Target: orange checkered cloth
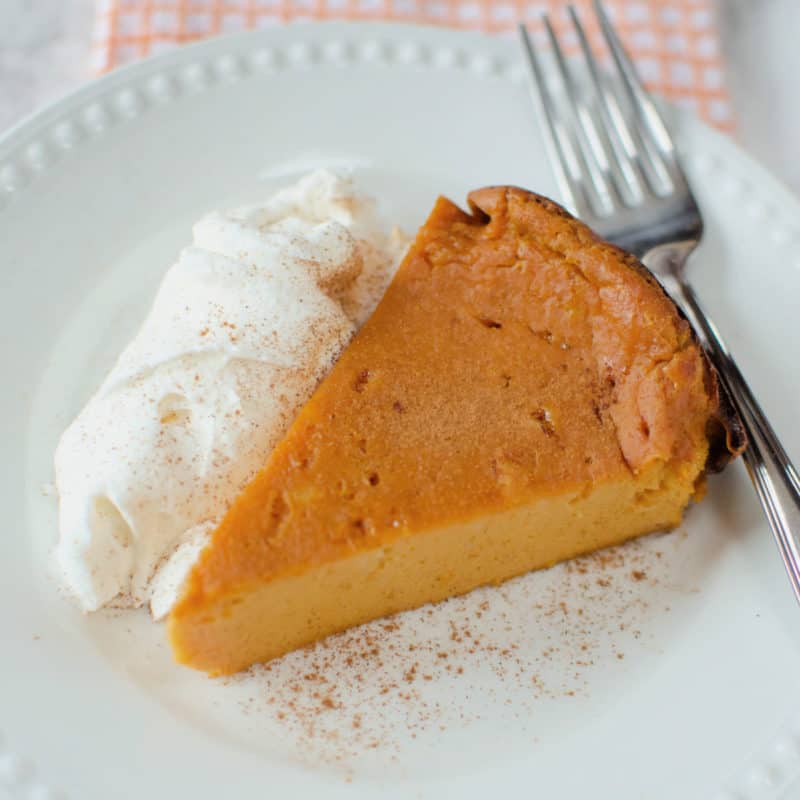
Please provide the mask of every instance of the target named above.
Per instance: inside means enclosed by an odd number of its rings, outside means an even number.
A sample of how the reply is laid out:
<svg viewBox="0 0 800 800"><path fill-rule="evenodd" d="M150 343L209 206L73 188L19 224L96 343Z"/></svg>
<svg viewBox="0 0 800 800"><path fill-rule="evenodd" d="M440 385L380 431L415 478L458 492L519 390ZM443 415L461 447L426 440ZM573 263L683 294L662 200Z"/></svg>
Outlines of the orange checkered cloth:
<svg viewBox="0 0 800 800"><path fill-rule="evenodd" d="M565 11L564 0L98 0L92 58L97 72L103 73L121 64L189 42L222 33L260 28L302 20L355 20L412 22L502 34L512 33L518 21L526 21L535 36L542 37L541 15L549 11L557 28L576 46ZM732 114L724 82L718 37L710 0L605 0L605 5L649 88L678 104L693 110L707 121L723 129L732 128ZM593 41L599 41L599 34L587 0L575 0Z"/></svg>

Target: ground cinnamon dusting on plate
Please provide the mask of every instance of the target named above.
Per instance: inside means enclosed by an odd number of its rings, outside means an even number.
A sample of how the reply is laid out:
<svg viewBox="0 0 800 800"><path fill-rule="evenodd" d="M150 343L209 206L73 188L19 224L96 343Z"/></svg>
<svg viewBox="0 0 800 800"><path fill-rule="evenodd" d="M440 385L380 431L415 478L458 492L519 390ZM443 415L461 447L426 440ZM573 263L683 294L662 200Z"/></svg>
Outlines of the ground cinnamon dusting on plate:
<svg viewBox="0 0 800 800"><path fill-rule="evenodd" d="M281 739L290 740L300 756L347 766L375 750L397 760L407 740L473 724L502 704L512 719L534 718L543 702L574 703L589 697L596 668L622 670L630 647L638 648L649 618L669 612L669 605L650 606L661 589L662 537L656 536L557 566L553 569L439 604L360 626L227 680L235 684L252 684L254 689L245 705L249 712L267 713Z"/></svg>

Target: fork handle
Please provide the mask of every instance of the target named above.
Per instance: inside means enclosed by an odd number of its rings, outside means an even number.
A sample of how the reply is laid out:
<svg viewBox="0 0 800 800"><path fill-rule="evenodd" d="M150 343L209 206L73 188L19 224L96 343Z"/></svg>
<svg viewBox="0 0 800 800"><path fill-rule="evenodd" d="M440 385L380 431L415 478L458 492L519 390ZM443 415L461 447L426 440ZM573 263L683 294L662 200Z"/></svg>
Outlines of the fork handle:
<svg viewBox="0 0 800 800"><path fill-rule="evenodd" d="M683 280L678 280L676 288L677 299L698 332L745 427L750 442L744 453L745 464L773 533L796 598L800 604L800 482L797 471L735 361L712 319L705 313L691 286Z"/></svg>

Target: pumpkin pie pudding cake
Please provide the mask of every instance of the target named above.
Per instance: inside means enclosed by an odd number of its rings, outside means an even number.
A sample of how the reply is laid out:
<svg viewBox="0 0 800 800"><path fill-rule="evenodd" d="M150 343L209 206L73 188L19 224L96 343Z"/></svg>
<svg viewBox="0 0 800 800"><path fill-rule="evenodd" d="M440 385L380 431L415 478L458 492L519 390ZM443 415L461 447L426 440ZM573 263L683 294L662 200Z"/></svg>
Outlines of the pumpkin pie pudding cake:
<svg viewBox="0 0 800 800"><path fill-rule="evenodd" d="M67 584L85 608L150 603L155 616L163 616L177 661L212 674L231 673L374 618L433 602L678 524L689 502L702 496L707 472L722 468L744 446L740 428L721 400L716 377L684 319L643 265L598 237L554 203L516 187L490 187L469 194L469 213L440 198L389 283L406 241L379 221L372 203L342 178L318 172L259 207L206 218L195 227L193 242L166 276L149 317L98 392L62 438L56 456L61 528L56 554Z"/></svg>

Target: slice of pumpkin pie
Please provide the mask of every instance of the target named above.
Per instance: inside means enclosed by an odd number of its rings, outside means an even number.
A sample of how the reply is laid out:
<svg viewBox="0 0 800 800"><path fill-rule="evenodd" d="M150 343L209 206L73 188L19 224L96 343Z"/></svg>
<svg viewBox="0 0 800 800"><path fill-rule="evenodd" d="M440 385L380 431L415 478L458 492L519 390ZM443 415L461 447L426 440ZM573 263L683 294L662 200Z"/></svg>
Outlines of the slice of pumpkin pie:
<svg viewBox="0 0 800 800"><path fill-rule="evenodd" d="M472 192L468 214L444 198L438 201L380 304L300 414L261 471L234 503L190 574L169 621L169 633L177 661L213 674L233 672L371 619L456 595L653 531L673 528L703 484L706 471L722 467L743 445L740 428L721 404L716 378L684 318L648 272L632 257L604 242L554 203L518 188L495 187Z"/></svg>

